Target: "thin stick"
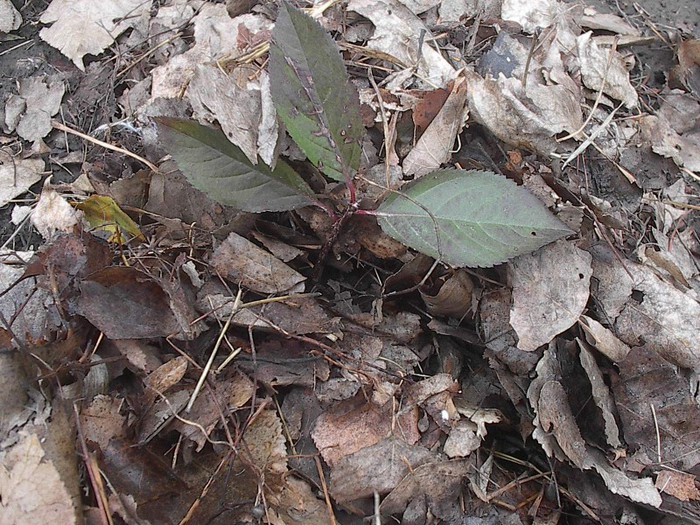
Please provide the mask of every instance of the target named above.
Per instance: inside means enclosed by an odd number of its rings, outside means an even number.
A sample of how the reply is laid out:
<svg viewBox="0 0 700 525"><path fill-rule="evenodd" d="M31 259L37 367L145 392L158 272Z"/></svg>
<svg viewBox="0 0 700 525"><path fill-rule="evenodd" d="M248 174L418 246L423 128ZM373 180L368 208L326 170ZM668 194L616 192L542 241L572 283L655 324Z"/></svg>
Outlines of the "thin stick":
<svg viewBox="0 0 700 525"><path fill-rule="evenodd" d="M113 151L124 154L142 163L155 172L159 172L158 168L149 161L142 157L125 149L118 147L94 138L88 135L76 130L56 121L52 121L52 127L54 128L79 137L100 146Z"/></svg>
<svg viewBox="0 0 700 525"><path fill-rule="evenodd" d="M328 490L324 474L320 460L318 456L314 456L315 461L316 465L319 475L323 491L326 504L328 508L328 513L331 525L337 525L337 522L334 513Z"/></svg>
<svg viewBox="0 0 700 525"><path fill-rule="evenodd" d="M222 328L208 360L200 376L190 399L186 407L185 411L189 413L201 389L212 366L217 353L223 339L231 323L232 319L239 310L240 308L240 299L242 294L242 290L240 287L230 315L225 324Z"/></svg>
<svg viewBox="0 0 700 525"><path fill-rule="evenodd" d="M650 406L654 422L656 436L657 448L657 459L659 464L663 463L662 462L661 445L661 440L658 422L656 412L653 403Z"/></svg>

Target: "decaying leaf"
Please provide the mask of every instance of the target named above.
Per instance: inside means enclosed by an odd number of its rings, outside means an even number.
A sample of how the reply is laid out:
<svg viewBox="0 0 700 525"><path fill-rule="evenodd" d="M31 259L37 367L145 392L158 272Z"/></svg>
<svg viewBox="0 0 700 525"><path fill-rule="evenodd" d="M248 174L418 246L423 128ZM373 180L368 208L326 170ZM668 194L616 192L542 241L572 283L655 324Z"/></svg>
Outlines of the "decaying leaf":
<svg viewBox="0 0 700 525"><path fill-rule="evenodd" d="M548 154L555 150L557 145L554 136L564 131L572 133L578 130L582 122L580 104L576 96L566 85L529 85L525 89L521 79L513 77L506 78L502 73L496 79L489 76L483 78L477 73L466 71L465 74L468 82L467 91L470 113L476 121L484 125L496 136L508 144Z"/></svg>
<svg viewBox="0 0 700 525"><path fill-rule="evenodd" d="M629 74L620 55L613 50L601 48L592 38L592 33L588 32L581 35L577 38L578 57L580 64L583 83L591 90L600 91L621 102L628 108L634 108L637 104L638 96L629 79Z"/></svg>
<svg viewBox="0 0 700 525"><path fill-rule="evenodd" d="M682 472L667 470L663 470L658 473L655 485L657 489L665 493L673 496L682 501L700 500L700 492L696 485L696 476Z"/></svg>
<svg viewBox="0 0 700 525"><path fill-rule="evenodd" d="M41 17L41 23L52 25L39 31L41 38L70 58L79 69L84 71L83 57L87 54L97 55L113 43L115 38L127 29L134 26L138 22L141 15L147 15L150 7L149 3L141 0L107 0L97 3L87 0L53 0Z"/></svg>
<svg viewBox="0 0 700 525"><path fill-rule="evenodd" d="M20 13L13 5L10 0L0 0L0 32L8 33L19 28L22 22L22 17Z"/></svg>
<svg viewBox="0 0 700 525"><path fill-rule="evenodd" d="M414 147L405 158L403 164L404 173L408 175L423 176L438 168L449 160L457 136L461 131L468 117L467 100L467 86L464 78L460 78L455 81L451 92L441 109Z"/></svg>
<svg viewBox="0 0 700 525"><path fill-rule="evenodd" d="M0 206L5 206L11 200L26 192L31 186L39 181L45 168L45 164L43 160L39 159L7 159L4 155L0 155Z"/></svg>
<svg viewBox="0 0 700 525"><path fill-rule="evenodd" d="M435 461L436 455L420 445L409 445L399 439L388 437L371 446L362 449L340 459L331 472L331 493L338 502L346 502L370 496L376 491L380 494L386 494L395 488L405 476L420 465Z"/></svg>
<svg viewBox="0 0 700 525"><path fill-rule="evenodd" d="M0 511L3 523L10 525L20 525L26 523L41 523L58 522L68 524L78 524L78 516L69 493L53 463L44 459L45 452L36 434L23 435L19 443L4 454L0 464Z"/></svg>
<svg viewBox="0 0 700 525"><path fill-rule="evenodd" d="M211 264L222 276L251 290L263 293L288 293L303 291L305 277L300 274L266 251L239 235L232 232L226 239L215 251L212 256Z"/></svg>
<svg viewBox="0 0 700 525"><path fill-rule="evenodd" d="M527 33L532 33L539 29L547 28L555 22L557 17L561 15L561 10L564 9L560 1L554 0L531 0L527 2L523 2L516 0L503 0L501 10L502 19L510 21L517 22Z"/></svg>
<svg viewBox="0 0 700 525"><path fill-rule="evenodd" d="M45 188L42 192L39 200L32 214L31 219L34 226L45 239L49 239L53 237L56 232L71 232L75 226L79 223L80 212L76 212L66 199L59 194L54 190L49 188Z"/></svg>
<svg viewBox="0 0 700 525"><path fill-rule="evenodd" d="M588 301L590 278L592 274L590 254L565 241L559 241L532 254L523 256L513 261L510 266L513 289L513 304L510 317L510 323L518 335L518 348L530 351L550 342L553 337L574 325L583 311Z"/></svg>
<svg viewBox="0 0 700 525"><path fill-rule="evenodd" d="M145 240L145 238L134 221L127 215L111 197L93 195L84 201L77 204L75 207L83 212L85 218L95 230L109 233L109 241L121 244L126 244L132 239Z"/></svg>
<svg viewBox="0 0 700 525"><path fill-rule="evenodd" d="M57 75L50 77L36 76L19 80L19 94L8 96L5 108L5 124L10 130L14 130L24 139L34 142L38 141L47 135L52 130L51 117L58 113L65 90L65 85L63 79Z"/></svg>
<svg viewBox="0 0 700 525"><path fill-rule="evenodd" d="M697 124L700 120L700 103L693 97L677 90L665 93L665 98L657 115L649 115L641 118L639 125L645 138L651 143L654 152L665 157L672 158L676 164L692 171L700 171L700 134L697 130Z"/></svg>
<svg viewBox="0 0 700 525"><path fill-rule="evenodd" d="M191 309L189 319L181 319L177 314L177 298L168 293L161 284L148 275L133 268L123 267L110 267L95 273L80 284L81 295L78 304L79 312L84 316L108 337L112 339L132 339L160 337L176 334L186 337L193 337L192 327L188 324L196 317L190 305L181 305L185 310Z"/></svg>
<svg viewBox="0 0 700 525"><path fill-rule="evenodd" d="M371 49L385 53L395 58L406 67L412 66L417 62L417 73L420 78L424 79L431 85L440 88L445 87L449 81L454 79L457 75L455 68L437 51L426 42L431 39L431 33L420 18L410 11L406 5L396 0L351 0L348 4L348 10L354 11L369 19L374 26L374 31L367 45ZM417 38L423 31L426 36L425 41ZM423 47L418 49L419 42L423 42Z"/></svg>

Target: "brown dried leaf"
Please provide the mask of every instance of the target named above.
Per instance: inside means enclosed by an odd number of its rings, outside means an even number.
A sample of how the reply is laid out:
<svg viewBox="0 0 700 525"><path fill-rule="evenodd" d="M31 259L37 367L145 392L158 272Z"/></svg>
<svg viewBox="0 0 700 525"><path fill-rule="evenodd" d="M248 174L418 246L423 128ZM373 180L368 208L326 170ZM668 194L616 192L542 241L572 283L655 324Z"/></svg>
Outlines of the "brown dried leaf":
<svg viewBox="0 0 700 525"><path fill-rule="evenodd" d="M424 32L427 39L432 38L432 34L423 22L403 4L395 0L351 0L348 4L348 10L354 11L369 19L374 26L374 31L367 45L370 49L389 54L405 64L413 64L417 56L421 56L421 60L417 64L417 75L432 85L443 87L457 75L456 70L438 51L429 46L424 46L418 50L419 40L416 36Z"/></svg>
<svg viewBox="0 0 700 525"><path fill-rule="evenodd" d="M603 375L591 351L589 351L585 344L576 338L579 345L580 353L579 358L591 384L593 400L601 411L605 426L606 439L608 444L616 449L621 447L620 433L615 416L617 411L609 388L604 381Z"/></svg>
<svg viewBox="0 0 700 525"><path fill-rule="evenodd" d="M333 467L343 458L365 448L375 445L388 436L393 432L399 437L413 443L419 439L411 413L406 416L395 419L393 413L393 403L389 402L381 407L371 404L364 404L361 400L353 399L335 406L333 410L325 412L317 419L311 435L323 458L327 464Z"/></svg>
<svg viewBox="0 0 700 525"><path fill-rule="evenodd" d="M86 440L92 441L98 445L101 450L106 450L110 440L115 437L123 437L126 418L118 413L124 401L105 395L99 395L94 398L90 404L82 410L80 415L81 423L81 427Z"/></svg>
<svg viewBox="0 0 700 525"><path fill-rule="evenodd" d="M559 381L547 381L542 387L539 398L539 402L535 408L539 422L539 427L542 431L555 437L558 444L568 459L580 468L584 468L586 456L586 445L582 437L568 402L566 390ZM532 434L536 439L538 435Z"/></svg>
<svg viewBox="0 0 700 525"><path fill-rule="evenodd" d="M653 151L658 154L673 159L677 165L695 171L700 171L700 135L697 125L700 120L700 104L695 97L677 90L672 90L664 94L664 99L657 115L649 115L642 118L639 123L644 139L651 142Z"/></svg>
<svg viewBox="0 0 700 525"><path fill-rule="evenodd" d="M37 204L31 217L32 223L42 236L46 239L52 238L56 232L63 232L70 233L78 225L81 212L75 210L62 196L52 189L44 188Z"/></svg>
<svg viewBox="0 0 700 525"><path fill-rule="evenodd" d="M39 181L45 168L45 164L43 160L39 159L8 159L3 154L0 158L0 207L4 207L11 200L28 191L31 186Z"/></svg>
<svg viewBox="0 0 700 525"><path fill-rule="evenodd" d="M244 449L242 453L242 460L244 465L252 465L265 481L265 486L272 494L277 493L282 489L287 468L287 454L285 440L282 430L282 423L277 413L273 410L264 410L258 414L246 430L243 437ZM257 486L257 480L253 479L254 482Z"/></svg>
<svg viewBox="0 0 700 525"><path fill-rule="evenodd" d="M660 491L673 496L682 501L691 501L700 499L700 492L696 485L696 476L682 472L667 470L662 470L657 473L657 477L655 485Z"/></svg>
<svg viewBox="0 0 700 525"><path fill-rule="evenodd" d="M44 459L45 453L36 434L25 435L19 443L6 452L0 465L0 511L3 523L9 525L20 525L30 523L53 523L78 524L78 511L74 507L69 493L53 463Z"/></svg>
<svg viewBox="0 0 700 525"><path fill-rule="evenodd" d="M609 330L597 321L583 314L579 320L579 324L585 332L586 341L604 355L614 362L619 362L625 359L630 350L628 346L619 339Z"/></svg>
<svg viewBox="0 0 700 525"><path fill-rule="evenodd" d="M687 88L691 92L697 97L700 93L700 40L690 39L681 43L678 50L678 59L681 72L681 78L683 83Z"/></svg>
<svg viewBox="0 0 700 525"><path fill-rule="evenodd" d="M618 337L632 347L641 346L654 350L668 362L700 374L700 350L697 345L697 335L700 331L700 305L692 291L684 293L660 278L651 268L627 262L627 267L634 277L631 289L643 293L641 301L631 297L617 319L615 325ZM631 280L626 275L625 280Z"/></svg>
<svg viewBox="0 0 700 525"><path fill-rule="evenodd" d="M144 386L146 390L144 406L148 406L171 388L179 383L182 379L187 369L188 361L185 356L179 356L163 364L150 374L144 380Z"/></svg>
<svg viewBox="0 0 700 525"><path fill-rule="evenodd" d="M419 291L422 298L426 304L427 310L431 315L438 316L452 317L457 319L462 320L472 308L472 304L474 288L474 284L469 274L464 269L459 269L452 274L447 280L440 284L439 290L435 293L428 293L428 286L423 286Z"/></svg>
<svg viewBox="0 0 700 525"><path fill-rule="evenodd" d="M687 377L679 373L678 368L662 358L658 353L646 346L632 349L626 359L618 363L620 377L613 384L612 393L619 407L624 407L619 413L626 443L634 450L658 451L656 434L658 430L662 445L662 461L669 461L672 466L681 470L690 470L700 463L700 452L692 441L687 440L687 436L700 432L700 408L690 395L692 386ZM642 462L642 467L654 464L658 460L654 453L654 460L637 460Z"/></svg>
<svg viewBox="0 0 700 525"><path fill-rule="evenodd" d="M81 295L78 301L78 311L110 339L132 339L164 337L174 334L181 334L183 329L190 330L189 326L181 326L172 310L169 298L162 286L149 275L129 267L111 267L98 271L80 284Z"/></svg>
<svg viewBox="0 0 700 525"><path fill-rule="evenodd" d="M174 421L169 429L178 431L181 435L195 442L197 452L201 451L207 442L207 438L221 421L223 408L228 407L232 410L239 409L251 399L255 390L255 385L244 374L236 373L224 380L212 382L210 386L197 397L191 409L186 415L186 419L197 424L196 425L180 420Z"/></svg>
<svg viewBox="0 0 700 525"><path fill-rule="evenodd" d="M441 460L419 466L411 471L392 491L381 503L380 512L384 515L402 513L413 499L424 495L427 499L427 506L432 515L447 522L455 523L455 520L462 520L462 514L455 502L458 501L463 482L470 468L470 464L465 460L455 460L449 461Z"/></svg>
<svg viewBox="0 0 700 525"><path fill-rule="evenodd" d="M220 274L233 282L251 290L262 293L290 293L303 291L305 277L297 272L269 253L241 236L232 232L212 255L211 264Z"/></svg>
<svg viewBox="0 0 700 525"><path fill-rule="evenodd" d="M405 158L403 164L404 174L419 177L425 175L438 168L451 158L453 147L457 136L461 131L468 117L467 98L467 84L464 78L460 77L455 81L450 94L440 111L413 148Z"/></svg>
<svg viewBox="0 0 700 525"><path fill-rule="evenodd" d="M510 316L510 324L518 335L518 348L528 351L534 350L550 341L555 336L574 325L585 308L589 295L589 285L592 272L590 254L579 249L572 243L565 241L558 241L545 247L530 255L522 256L511 262L509 267L513 289L513 304Z"/></svg>
<svg viewBox="0 0 700 525"><path fill-rule="evenodd" d="M87 54L98 55L114 42L115 38L130 27L134 27L140 20L141 16L148 16L150 5L139 0L107 0L97 4L89 0L53 0L41 17L41 22L45 24L53 23L52 27L45 27L40 32L41 38L70 58L80 70L84 71L83 57Z"/></svg>
<svg viewBox="0 0 700 525"><path fill-rule="evenodd" d="M19 95L10 95L7 101L5 109L5 124L10 131L15 130L20 137L33 142L39 141L51 131L51 117L57 114L60 108L62 98L65 92L65 85L63 79L58 75L47 77L38 75L30 78L19 79Z"/></svg>
<svg viewBox="0 0 700 525"><path fill-rule="evenodd" d="M433 462L437 459L436 455L424 447L417 445L409 445L398 439L389 437L340 459L332 467L331 474L330 491L335 500L342 503L370 496L376 491L380 494L386 494L395 488L409 473L414 471L420 465Z"/></svg>
<svg viewBox="0 0 700 525"><path fill-rule="evenodd" d="M636 90L631 84L629 78L629 73L620 54L614 50L602 48L591 37L593 32L588 32L579 36L576 42L581 74L583 82L588 88L596 92L600 90L611 97L622 102L628 108L633 108L637 106L638 97Z"/></svg>

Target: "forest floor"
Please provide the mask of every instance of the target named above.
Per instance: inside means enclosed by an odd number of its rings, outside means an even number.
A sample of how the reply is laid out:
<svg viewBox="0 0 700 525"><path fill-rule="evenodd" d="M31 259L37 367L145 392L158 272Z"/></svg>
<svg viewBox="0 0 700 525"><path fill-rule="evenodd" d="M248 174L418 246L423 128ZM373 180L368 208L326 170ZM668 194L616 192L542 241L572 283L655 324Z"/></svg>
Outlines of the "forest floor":
<svg viewBox="0 0 700 525"><path fill-rule="evenodd" d="M269 1L135 0L0 1L0 497L0 523L357 525L632 524L700 524L700 216L700 5L694 1L586 2L487 0L346 0L311 4Z"/></svg>

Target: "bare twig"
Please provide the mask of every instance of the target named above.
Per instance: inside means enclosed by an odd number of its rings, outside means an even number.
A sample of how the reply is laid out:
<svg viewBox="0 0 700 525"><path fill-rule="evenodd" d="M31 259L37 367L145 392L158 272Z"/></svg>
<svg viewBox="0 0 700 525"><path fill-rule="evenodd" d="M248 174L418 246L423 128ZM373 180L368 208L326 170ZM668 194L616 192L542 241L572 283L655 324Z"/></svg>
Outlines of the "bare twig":
<svg viewBox="0 0 700 525"><path fill-rule="evenodd" d="M123 148L118 147L103 141L99 140L56 121L52 121L52 127L54 128L79 137L102 147L128 156L142 163L155 172L159 171L156 166L146 159Z"/></svg>

